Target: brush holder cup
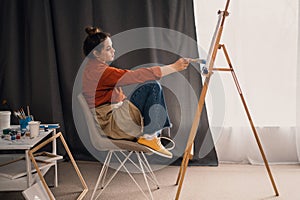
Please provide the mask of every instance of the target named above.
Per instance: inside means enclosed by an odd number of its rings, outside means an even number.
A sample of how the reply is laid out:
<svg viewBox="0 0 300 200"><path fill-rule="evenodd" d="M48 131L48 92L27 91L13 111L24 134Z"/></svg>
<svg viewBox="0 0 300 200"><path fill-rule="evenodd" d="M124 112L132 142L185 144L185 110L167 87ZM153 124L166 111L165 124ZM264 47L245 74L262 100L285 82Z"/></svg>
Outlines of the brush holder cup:
<svg viewBox="0 0 300 200"><path fill-rule="evenodd" d="M32 118L28 116L24 119L20 119L19 122L21 131L22 130L29 130L28 127L28 122L32 121Z"/></svg>

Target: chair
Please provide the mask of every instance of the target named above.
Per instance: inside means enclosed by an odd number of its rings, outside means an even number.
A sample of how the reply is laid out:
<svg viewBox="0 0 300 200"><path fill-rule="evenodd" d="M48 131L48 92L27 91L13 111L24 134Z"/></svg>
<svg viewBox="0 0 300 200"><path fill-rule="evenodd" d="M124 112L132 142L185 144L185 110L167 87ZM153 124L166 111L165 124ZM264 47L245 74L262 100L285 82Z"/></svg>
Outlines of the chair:
<svg viewBox="0 0 300 200"><path fill-rule="evenodd" d="M152 153L148 149L141 145L135 142L124 140L115 140L105 137L101 136L98 129L93 115L89 108L83 95L80 93L77 97L85 118L88 129L89 136L92 144L98 151L106 151L108 152L102 167L93 192L91 198L93 200L98 188L101 181L101 190L95 198L96 200L108 185L113 179L122 167L127 173L134 182L145 197L149 199L148 197L136 180L134 178L131 173L126 166L127 161L129 162L137 169L142 173L150 195L150 199L154 199L149 185L148 180L152 181L159 190L158 182L154 173L153 172L145 155L145 153ZM111 162L113 155L120 164L105 184L104 184L109 166ZM133 155L136 155L138 161L138 165L131 159ZM123 159L121 159L119 155L122 155Z"/></svg>

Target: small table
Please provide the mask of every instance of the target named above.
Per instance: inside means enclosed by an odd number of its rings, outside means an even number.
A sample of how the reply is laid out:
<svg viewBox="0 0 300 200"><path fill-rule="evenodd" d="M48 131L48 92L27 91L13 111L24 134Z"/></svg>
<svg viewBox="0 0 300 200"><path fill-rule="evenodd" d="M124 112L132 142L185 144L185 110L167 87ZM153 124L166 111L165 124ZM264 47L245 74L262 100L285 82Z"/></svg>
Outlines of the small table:
<svg viewBox="0 0 300 200"><path fill-rule="evenodd" d="M33 148L35 146L42 140L50 134L55 135L56 133L56 128L52 128L47 131L40 129L40 133L38 137L34 138L25 137L17 140L9 141L11 140L0 139L0 150L20 150L24 151L25 156L26 168L26 176L14 179L10 179L5 177L0 176L0 191L16 191L23 190L29 187L34 183L33 179L31 163L30 159L28 155L29 150ZM54 166L54 174L55 172L54 181L54 187L57 187L58 185L57 166L57 162L53 160L52 164L48 169L52 166ZM56 138L52 143L52 154L57 155L56 148ZM10 127L12 128L10 129L16 129L20 126L14 125ZM37 175L36 173L35 176Z"/></svg>

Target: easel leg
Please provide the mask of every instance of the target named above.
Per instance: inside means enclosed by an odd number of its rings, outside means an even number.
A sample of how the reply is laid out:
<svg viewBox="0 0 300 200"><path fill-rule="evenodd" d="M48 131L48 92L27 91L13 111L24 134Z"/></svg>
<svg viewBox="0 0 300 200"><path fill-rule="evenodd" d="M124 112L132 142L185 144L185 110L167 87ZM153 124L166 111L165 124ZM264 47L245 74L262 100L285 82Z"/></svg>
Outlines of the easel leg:
<svg viewBox="0 0 300 200"><path fill-rule="evenodd" d="M220 45L220 48L222 48L231 72L236 86L242 102L247 115L249 121L253 132L257 143L262 157L268 173L270 179L274 190L277 197L278 195L279 197L279 193L278 191L274 180L272 174L267 160L262 146L257 132L253 122L245 100L236 75L234 71L229 57L226 49L224 45Z"/></svg>
<svg viewBox="0 0 300 200"><path fill-rule="evenodd" d="M189 152L191 151L186 151L183 157L183 160L182 160L179 172L175 185L178 185L179 181L180 181L182 176L183 170L185 168L185 164L186 162L188 163L190 153ZM190 150L191 150L191 148L187 149Z"/></svg>
<svg viewBox="0 0 300 200"><path fill-rule="evenodd" d="M208 85L210 78L210 76L207 76L205 80L198 103L197 109L189 136L185 152L181 165L179 173L176 184L178 184L179 185L177 190L176 197L175 199L178 200L181 190L184 178L188 164L191 150L193 145L196 134L199 124L200 119L204 104L206 94L208 89Z"/></svg>
<svg viewBox="0 0 300 200"><path fill-rule="evenodd" d="M180 170L177 180L176 184L178 184L178 188L175 199L178 200L180 195L181 190L184 178L188 164L190 155L190 153L192 145L190 145L190 146L185 153L182 161Z"/></svg>
<svg viewBox="0 0 300 200"><path fill-rule="evenodd" d="M88 188L86 183L77 165L67 144L61 132L59 133L61 141L62 142L65 149L69 157L74 168L76 172L78 177L79 177L80 181L83 186L84 190L83 191L77 199L79 200L83 199L83 198L86 194L88 192Z"/></svg>
<svg viewBox="0 0 300 200"><path fill-rule="evenodd" d="M177 178L175 185L178 185L180 178L181 180L182 171L186 158L186 151L183 157L183 159L181 163L181 164Z"/></svg>

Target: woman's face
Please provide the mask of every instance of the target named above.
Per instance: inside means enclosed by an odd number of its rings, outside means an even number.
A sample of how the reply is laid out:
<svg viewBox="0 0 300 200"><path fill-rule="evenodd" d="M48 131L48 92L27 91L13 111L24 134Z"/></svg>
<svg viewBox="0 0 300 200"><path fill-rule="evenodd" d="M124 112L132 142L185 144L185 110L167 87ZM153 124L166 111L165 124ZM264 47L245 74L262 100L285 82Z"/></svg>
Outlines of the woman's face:
<svg viewBox="0 0 300 200"><path fill-rule="evenodd" d="M114 60L114 56L115 50L112 46L112 42L110 38L108 36L106 40L104 40L103 44L103 48L101 50L98 55L98 59L103 62L105 63L110 62Z"/></svg>

